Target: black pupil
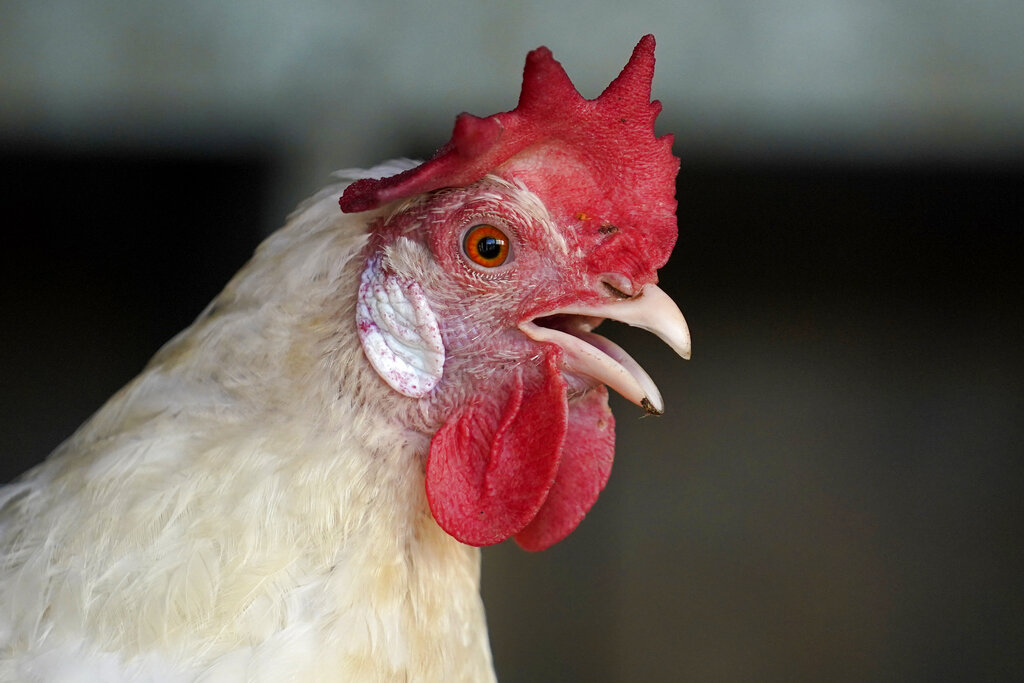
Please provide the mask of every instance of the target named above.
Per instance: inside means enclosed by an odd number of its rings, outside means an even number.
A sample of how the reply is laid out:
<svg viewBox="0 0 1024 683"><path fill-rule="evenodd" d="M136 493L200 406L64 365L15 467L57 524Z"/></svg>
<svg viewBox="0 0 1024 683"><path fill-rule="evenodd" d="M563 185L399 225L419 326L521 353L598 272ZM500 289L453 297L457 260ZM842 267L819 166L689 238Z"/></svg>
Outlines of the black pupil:
<svg viewBox="0 0 1024 683"><path fill-rule="evenodd" d="M478 241L476 247L478 254L485 259L490 260L498 258L501 253L503 242L497 238L492 236L485 236Z"/></svg>

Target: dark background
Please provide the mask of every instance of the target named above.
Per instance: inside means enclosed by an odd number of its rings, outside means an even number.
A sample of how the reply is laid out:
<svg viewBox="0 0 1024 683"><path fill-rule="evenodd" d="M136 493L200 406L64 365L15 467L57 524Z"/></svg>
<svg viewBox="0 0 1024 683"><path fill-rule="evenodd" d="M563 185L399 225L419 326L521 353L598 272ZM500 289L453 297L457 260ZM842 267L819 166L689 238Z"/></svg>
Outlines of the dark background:
<svg viewBox="0 0 1024 683"><path fill-rule="evenodd" d="M667 397L665 417L641 419L639 409L616 398L618 457L609 486L588 518L568 540L537 556L506 544L484 553L484 588L496 665L503 681L857 681L1011 680L1024 678L1024 595L1021 590L1024 474L1021 278L1024 158L1008 154L978 162L849 162L715 156L684 158L679 183L680 240L662 280L690 321L695 354L686 364L648 335L625 328L608 330L648 369ZM257 146L216 150L68 145L6 140L0 146L6 242L0 252L0 401L0 481L6 481L43 458L139 369L161 344L190 322L247 258L266 230L284 220L264 209L282 161L271 149Z"/></svg>

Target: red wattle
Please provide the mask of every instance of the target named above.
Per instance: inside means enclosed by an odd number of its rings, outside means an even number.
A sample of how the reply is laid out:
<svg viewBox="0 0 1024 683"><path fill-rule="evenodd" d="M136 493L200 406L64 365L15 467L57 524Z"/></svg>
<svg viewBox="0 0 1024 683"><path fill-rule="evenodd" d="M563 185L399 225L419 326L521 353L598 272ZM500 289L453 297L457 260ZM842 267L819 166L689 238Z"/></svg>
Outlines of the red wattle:
<svg viewBox="0 0 1024 683"><path fill-rule="evenodd" d="M570 402L567 434L557 475L544 503L532 521L515 536L516 543L528 551L544 550L565 537L575 529L593 505L609 479L614 455L614 419L607 402L608 396L606 388L601 386Z"/></svg>
<svg viewBox="0 0 1024 683"><path fill-rule="evenodd" d="M555 480L567 431L566 383L557 366L557 353L547 355L541 378L525 387L522 375L517 374L506 390L480 395L441 427L432 439L426 465L426 494L433 517L443 529L461 542L476 546L495 544L517 533L533 520L544 503Z"/></svg>

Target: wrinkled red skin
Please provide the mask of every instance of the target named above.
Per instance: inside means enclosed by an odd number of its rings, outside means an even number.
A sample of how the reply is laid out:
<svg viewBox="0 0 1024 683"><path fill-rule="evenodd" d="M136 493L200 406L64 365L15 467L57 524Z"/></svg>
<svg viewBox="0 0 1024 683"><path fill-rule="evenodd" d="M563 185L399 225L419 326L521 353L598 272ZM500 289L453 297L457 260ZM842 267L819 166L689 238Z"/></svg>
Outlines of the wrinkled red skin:
<svg viewBox="0 0 1024 683"><path fill-rule="evenodd" d="M528 551L541 551L561 540L575 529L593 505L609 479L614 455L614 419L607 402L607 389L602 386L568 402L568 423L560 461L556 477L542 505L531 522L523 529L515 534L515 541Z"/></svg>
<svg viewBox="0 0 1024 683"><path fill-rule="evenodd" d="M557 349L552 347L546 355L541 383L527 391L521 375L515 375L510 391L478 397L437 431L432 441L426 469L427 498L436 521L451 535L469 545L483 546L500 542L512 535L525 550L540 551L563 539L577 526L595 502L610 476L614 452L614 419L607 403L607 390L600 386L570 401L566 397L566 383L558 367Z"/></svg>
<svg viewBox="0 0 1024 683"><path fill-rule="evenodd" d="M532 381L527 391L522 375L517 373L506 391L477 396L440 428L433 438L426 467L426 486L429 505L439 525L460 541L477 546L497 543L520 531L536 517L557 476L568 424L566 384L557 366L556 353L548 353L542 381Z"/></svg>
<svg viewBox="0 0 1024 683"><path fill-rule="evenodd" d="M339 203L343 212L366 211L387 202L443 188L468 186L490 173L521 180L543 200L548 211L558 223L587 221L634 231L635 252L647 255L648 267L655 269L666 263L677 236L675 184L680 161L671 154L672 136L655 137L653 125L662 105L649 99L654 68L654 38L648 34L639 41L625 68L597 99L583 99L549 49L541 47L528 54L520 98L516 109L482 118L463 113L457 119L451 140L428 162L389 178L360 180L347 187ZM622 264L610 257L604 268L609 272Z"/></svg>
<svg viewBox="0 0 1024 683"><path fill-rule="evenodd" d="M657 269L666 263L676 240L675 177L680 163L671 153L672 136L654 137L653 125L661 104L650 101L654 39L645 35L622 72L596 100L584 100L546 47L529 53L517 109L481 119L464 113L457 118L451 140L428 162L390 178L360 180L347 188L339 204L344 212L365 211L391 201L444 188L468 187L490 173L522 185L542 200L549 215L583 260L575 267L581 281L540 297L528 297L511 326L575 302L598 303L609 295L599 284L604 273L626 277L636 288L657 281ZM570 398L559 347L545 343L535 362L517 364L505 383L466 398L433 436L426 465L426 494L436 522L457 540L476 546L498 543L512 536L528 551L543 550L575 530L608 481L614 453L614 422L603 385L581 393L577 380ZM446 249L450 235L432 235L432 251L448 272L457 272Z"/></svg>

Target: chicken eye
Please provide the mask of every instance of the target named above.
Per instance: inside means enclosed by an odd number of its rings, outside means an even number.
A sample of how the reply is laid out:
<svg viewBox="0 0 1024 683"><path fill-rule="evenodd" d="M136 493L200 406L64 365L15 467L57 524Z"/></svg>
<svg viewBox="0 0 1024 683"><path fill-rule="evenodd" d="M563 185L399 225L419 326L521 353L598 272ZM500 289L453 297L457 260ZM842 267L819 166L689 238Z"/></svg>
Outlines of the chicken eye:
<svg viewBox="0 0 1024 683"><path fill-rule="evenodd" d="M481 224L472 227L467 231L463 243L464 252L473 263L490 268L502 265L509 256L509 240L505 233L492 225L486 224Z"/></svg>

